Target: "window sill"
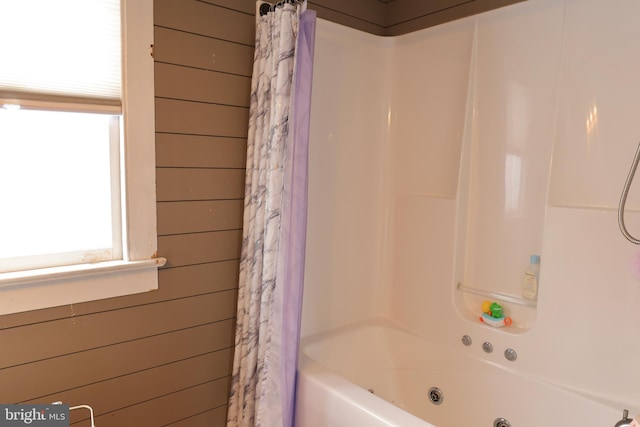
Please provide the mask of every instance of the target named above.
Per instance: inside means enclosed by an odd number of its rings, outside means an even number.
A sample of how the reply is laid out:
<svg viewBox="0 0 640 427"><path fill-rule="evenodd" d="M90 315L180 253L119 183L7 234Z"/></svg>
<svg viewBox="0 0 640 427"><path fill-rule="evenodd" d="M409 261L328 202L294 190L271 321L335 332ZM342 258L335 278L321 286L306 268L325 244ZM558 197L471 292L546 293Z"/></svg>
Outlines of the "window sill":
<svg viewBox="0 0 640 427"><path fill-rule="evenodd" d="M158 289L157 269L166 263L164 257L138 261L115 261L58 267L0 274L0 315L9 314L58 306L139 293Z"/></svg>

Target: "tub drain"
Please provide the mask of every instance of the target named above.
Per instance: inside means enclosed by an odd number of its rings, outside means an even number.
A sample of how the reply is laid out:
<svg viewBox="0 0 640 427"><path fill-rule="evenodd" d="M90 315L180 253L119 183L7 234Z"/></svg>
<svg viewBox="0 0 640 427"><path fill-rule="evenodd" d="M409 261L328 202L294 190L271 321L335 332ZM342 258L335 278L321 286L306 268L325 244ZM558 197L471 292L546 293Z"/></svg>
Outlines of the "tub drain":
<svg viewBox="0 0 640 427"><path fill-rule="evenodd" d="M509 421L507 419L503 418L498 418L494 421L493 426L494 427L511 427L511 425Z"/></svg>
<svg viewBox="0 0 640 427"><path fill-rule="evenodd" d="M431 387L428 391L428 395L429 399L432 403L436 405L440 405L443 402L444 398L443 392L438 388L436 387Z"/></svg>

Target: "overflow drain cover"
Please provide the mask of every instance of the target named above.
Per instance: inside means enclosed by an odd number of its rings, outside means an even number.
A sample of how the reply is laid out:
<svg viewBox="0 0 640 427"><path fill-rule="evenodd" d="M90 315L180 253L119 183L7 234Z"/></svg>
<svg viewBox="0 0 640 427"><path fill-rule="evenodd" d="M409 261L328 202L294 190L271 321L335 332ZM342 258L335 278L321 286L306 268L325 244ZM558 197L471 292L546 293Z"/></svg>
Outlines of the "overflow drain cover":
<svg viewBox="0 0 640 427"><path fill-rule="evenodd" d="M438 388L436 387L431 387L428 391L428 396L430 401L434 404L439 405L443 402L444 398L443 392Z"/></svg>

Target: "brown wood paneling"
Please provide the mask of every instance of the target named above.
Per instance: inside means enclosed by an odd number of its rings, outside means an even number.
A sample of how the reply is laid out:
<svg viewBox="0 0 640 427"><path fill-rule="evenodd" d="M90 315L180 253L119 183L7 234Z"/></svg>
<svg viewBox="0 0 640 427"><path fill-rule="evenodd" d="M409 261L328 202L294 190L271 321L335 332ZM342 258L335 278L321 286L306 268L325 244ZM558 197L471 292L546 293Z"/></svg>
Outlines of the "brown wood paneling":
<svg viewBox="0 0 640 427"><path fill-rule="evenodd" d="M73 315L72 306L61 306L45 309L18 313L0 316L0 338L2 330L19 326L32 324L57 319L67 318Z"/></svg>
<svg viewBox="0 0 640 427"><path fill-rule="evenodd" d="M156 110L156 132L175 133L247 138L248 129L249 109L245 108L193 102L156 98L155 104Z"/></svg>
<svg viewBox="0 0 640 427"><path fill-rule="evenodd" d="M157 207L158 227L158 234L163 235L235 229L242 229L243 200L223 200L219 201L195 201L158 203Z"/></svg>
<svg viewBox="0 0 640 427"><path fill-rule="evenodd" d="M385 4L377 1L365 0L352 0L348 1L338 0L308 0L309 9L315 10L315 7L318 6L338 12L346 16L350 16L371 24L381 27L386 27L386 14L387 10Z"/></svg>
<svg viewBox="0 0 640 427"><path fill-rule="evenodd" d="M213 103L244 107L248 107L250 99L250 85L251 79L248 77L229 74L162 63L155 63L155 93L157 97Z"/></svg>
<svg viewBox="0 0 640 427"><path fill-rule="evenodd" d="M205 426L210 427L226 427L226 417L227 413L226 406L219 407L174 423L169 424L167 427L201 427Z"/></svg>
<svg viewBox="0 0 640 427"><path fill-rule="evenodd" d="M157 198L159 202L166 201L206 200L217 199L241 199L244 195L244 169L200 169L178 168L160 168L157 172Z"/></svg>
<svg viewBox="0 0 640 427"><path fill-rule="evenodd" d="M443 10L436 13L420 16L387 28L387 35L391 36L404 34L452 21L496 9L527 0L477 0L470 3L465 3L458 6ZM390 5L391 8L395 2Z"/></svg>
<svg viewBox="0 0 640 427"><path fill-rule="evenodd" d="M314 0L308 2L308 9L316 11L319 18L324 19L374 34L380 35L384 35L385 31L386 13L386 5L375 0L352 0L348 1L334 0ZM216 4L237 11L243 12L255 20L256 4L253 0L202 0L207 3Z"/></svg>
<svg viewBox="0 0 640 427"><path fill-rule="evenodd" d="M251 76L253 63L253 47L217 39L160 27L156 27L154 33L154 57L156 61L193 67L214 71L218 71L246 76Z"/></svg>
<svg viewBox="0 0 640 427"><path fill-rule="evenodd" d="M241 242L242 230L230 230L226 231L186 234L179 235L161 236L158 239L159 253L168 259L166 266L171 267L206 263L227 260L239 258Z"/></svg>
<svg viewBox="0 0 640 427"><path fill-rule="evenodd" d="M198 267L185 267L178 269L166 269L160 270L158 275L159 285L159 290L148 293L89 302L73 306L73 312L75 316L146 304L171 300L237 288L238 274L238 260L213 263Z"/></svg>
<svg viewBox="0 0 640 427"><path fill-rule="evenodd" d="M238 11L254 16L256 11L256 1L252 0L200 0L206 3L213 4L223 7Z"/></svg>
<svg viewBox="0 0 640 427"><path fill-rule="evenodd" d="M316 10L319 18L328 20L343 25L374 34L391 36L404 34L494 9L525 0L375 0L355 0L351 1L331 0L309 0L309 9ZM207 3L214 4L253 16L255 12L255 3L251 0L202 0Z"/></svg>
<svg viewBox="0 0 640 427"><path fill-rule="evenodd" d="M117 411L98 416L95 423L99 427L148 426L164 426L203 412L226 405L228 401L228 395L230 380L229 376L189 388L145 402L141 402Z"/></svg>
<svg viewBox="0 0 640 427"><path fill-rule="evenodd" d="M213 288L226 287L215 294L205 293L201 296L227 294L228 299L216 307L205 308L230 316L225 322L232 322L235 316L240 245L249 97L255 27L253 13L246 13L247 7L252 12L255 7L254 1L155 0L156 119L158 244L159 253L170 261L160 272L160 287L189 286L191 292L208 292ZM171 367L154 367L153 372L131 374L129 379L113 380L103 386L104 393L132 381L134 392L127 398L112 402L106 413L97 419L100 426L143 425L225 425L231 367L232 350L226 350L216 359L205 356L172 363ZM233 343L233 329L227 329L226 341ZM136 390L134 383L149 383Z"/></svg>
<svg viewBox="0 0 640 427"><path fill-rule="evenodd" d="M253 16L215 5L194 0L154 0L154 25L175 29L253 46L254 42L255 20Z"/></svg>
<svg viewBox="0 0 640 427"><path fill-rule="evenodd" d="M477 14L520 2L525 0L476 0L472 1L452 0L438 0L431 2L426 2L419 0L396 0L388 5L389 23L386 34L391 36L405 34L465 17Z"/></svg>
<svg viewBox="0 0 640 427"><path fill-rule="evenodd" d="M419 0L398 0L391 5L387 5L387 17L386 26L390 27L422 16L435 14L467 3L471 3L478 0L431 0L427 2Z"/></svg>
<svg viewBox="0 0 640 427"><path fill-rule="evenodd" d="M232 353L228 350L223 350L177 361L127 375L116 377L108 380L90 384L71 390L65 391L31 400L24 403L46 403L58 400L65 402L81 402L85 396L95 396L99 399L94 410L96 415L112 412L128 406L133 402L139 403L174 393L190 387L227 377L226 372L231 364ZM78 419L87 418L88 413L74 412ZM114 394L112 390L120 390Z"/></svg>
<svg viewBox="0 0 640 427"><path fill-rule="evenodd" d="M246 163L246 146L247 140L243 138L226 138L194 135L166 134L158 133L156 137L156 159L157 167L183 167L206 168L244 168Z"/></svg>
<svg viewBox="0 0 640 427"><path fill-rule="evenodd" d="M168 364L177 360L182 360L224 349L231 354L234 343L234 320L226 320L217 322L148 337L43 360L18 366L11 369L0 370L0 384L12 384L11 388L7 387L0 388L0 402L23 402L90 384L99 382ZM25 381L24 378L38 378L37 386ZM92 366L94 369L77 369L85 366ZM220 364L219 369L226 369L226 365Z"/></svg>
<svg viewBox="0 0 640 427"><path fill-rule="evenodd" d="M0 369L87 350L101 346L110 345L186 328L197 326L235 317L235 305L236 291L230 290L216 293L115 310L25 326L1 331L0 340L3 344L3 350L0 354Z"/></svg>
<svg viewBox="0 0 640 427"><path fill-rule="evenodd" d="M363 20L353 16L344 14L336 10L327 8L318 4L309 5L309 9L317 11L317 17L323 19L342 25L377 35L385 35L386 29L385 27Z"/></svg>
<svg viewBox="0 0 640 427"><path fill-rule="evenodd" d="M152 303L217 291L237 288L238 272L238 260L227 261L197 266L189 266L176 269L164 269L159 272L159 290L151 292L83 303L32 312L18 313L1 317L3 329L12 328L55 320L66 319L81 315ZM0 338L2 333L0 329Z"/></svg>
<svg viewBox="0 0 640 427"><path fill-rule="evenodd" d="M186 288L190 295L195 295L232 289L238 288L239 260L233 260L197 265L184 266L179 268L163 269L159 271L159 280L161 288Z"/></svg>

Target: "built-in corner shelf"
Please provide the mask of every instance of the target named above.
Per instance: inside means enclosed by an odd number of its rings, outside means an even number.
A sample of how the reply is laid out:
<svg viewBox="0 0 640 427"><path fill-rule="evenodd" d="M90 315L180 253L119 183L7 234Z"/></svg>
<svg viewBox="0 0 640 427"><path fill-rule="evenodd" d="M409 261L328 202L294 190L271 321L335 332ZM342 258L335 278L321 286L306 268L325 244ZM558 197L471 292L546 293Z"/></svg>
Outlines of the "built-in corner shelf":
<svg viewBox="0 0 640 427"><path fill-rule="evenodd" d="M513 295L497 292L492 292L484 290L466 286L459 282L456 287L459 290L463 292L479 296L520 305L528 307L536 307L537 305L536 301L527 300Z"/></svg>
<svg viewBox="0 0 640 427"><path fill-rule="evenodd" d="M466 286L459 282L455 288L459 295L456 299L459 312L463 317L472 322L482 324L480 317L482 310L483 301L488 300L492 302L496 301L503 305L506 317L510 317L513 323L509 326L497 328L488 325L484 325L489 329L511 334L520 334L526 332L532 327L536 317L537 307L537 302L525 299L514 295Z"/></svg>

